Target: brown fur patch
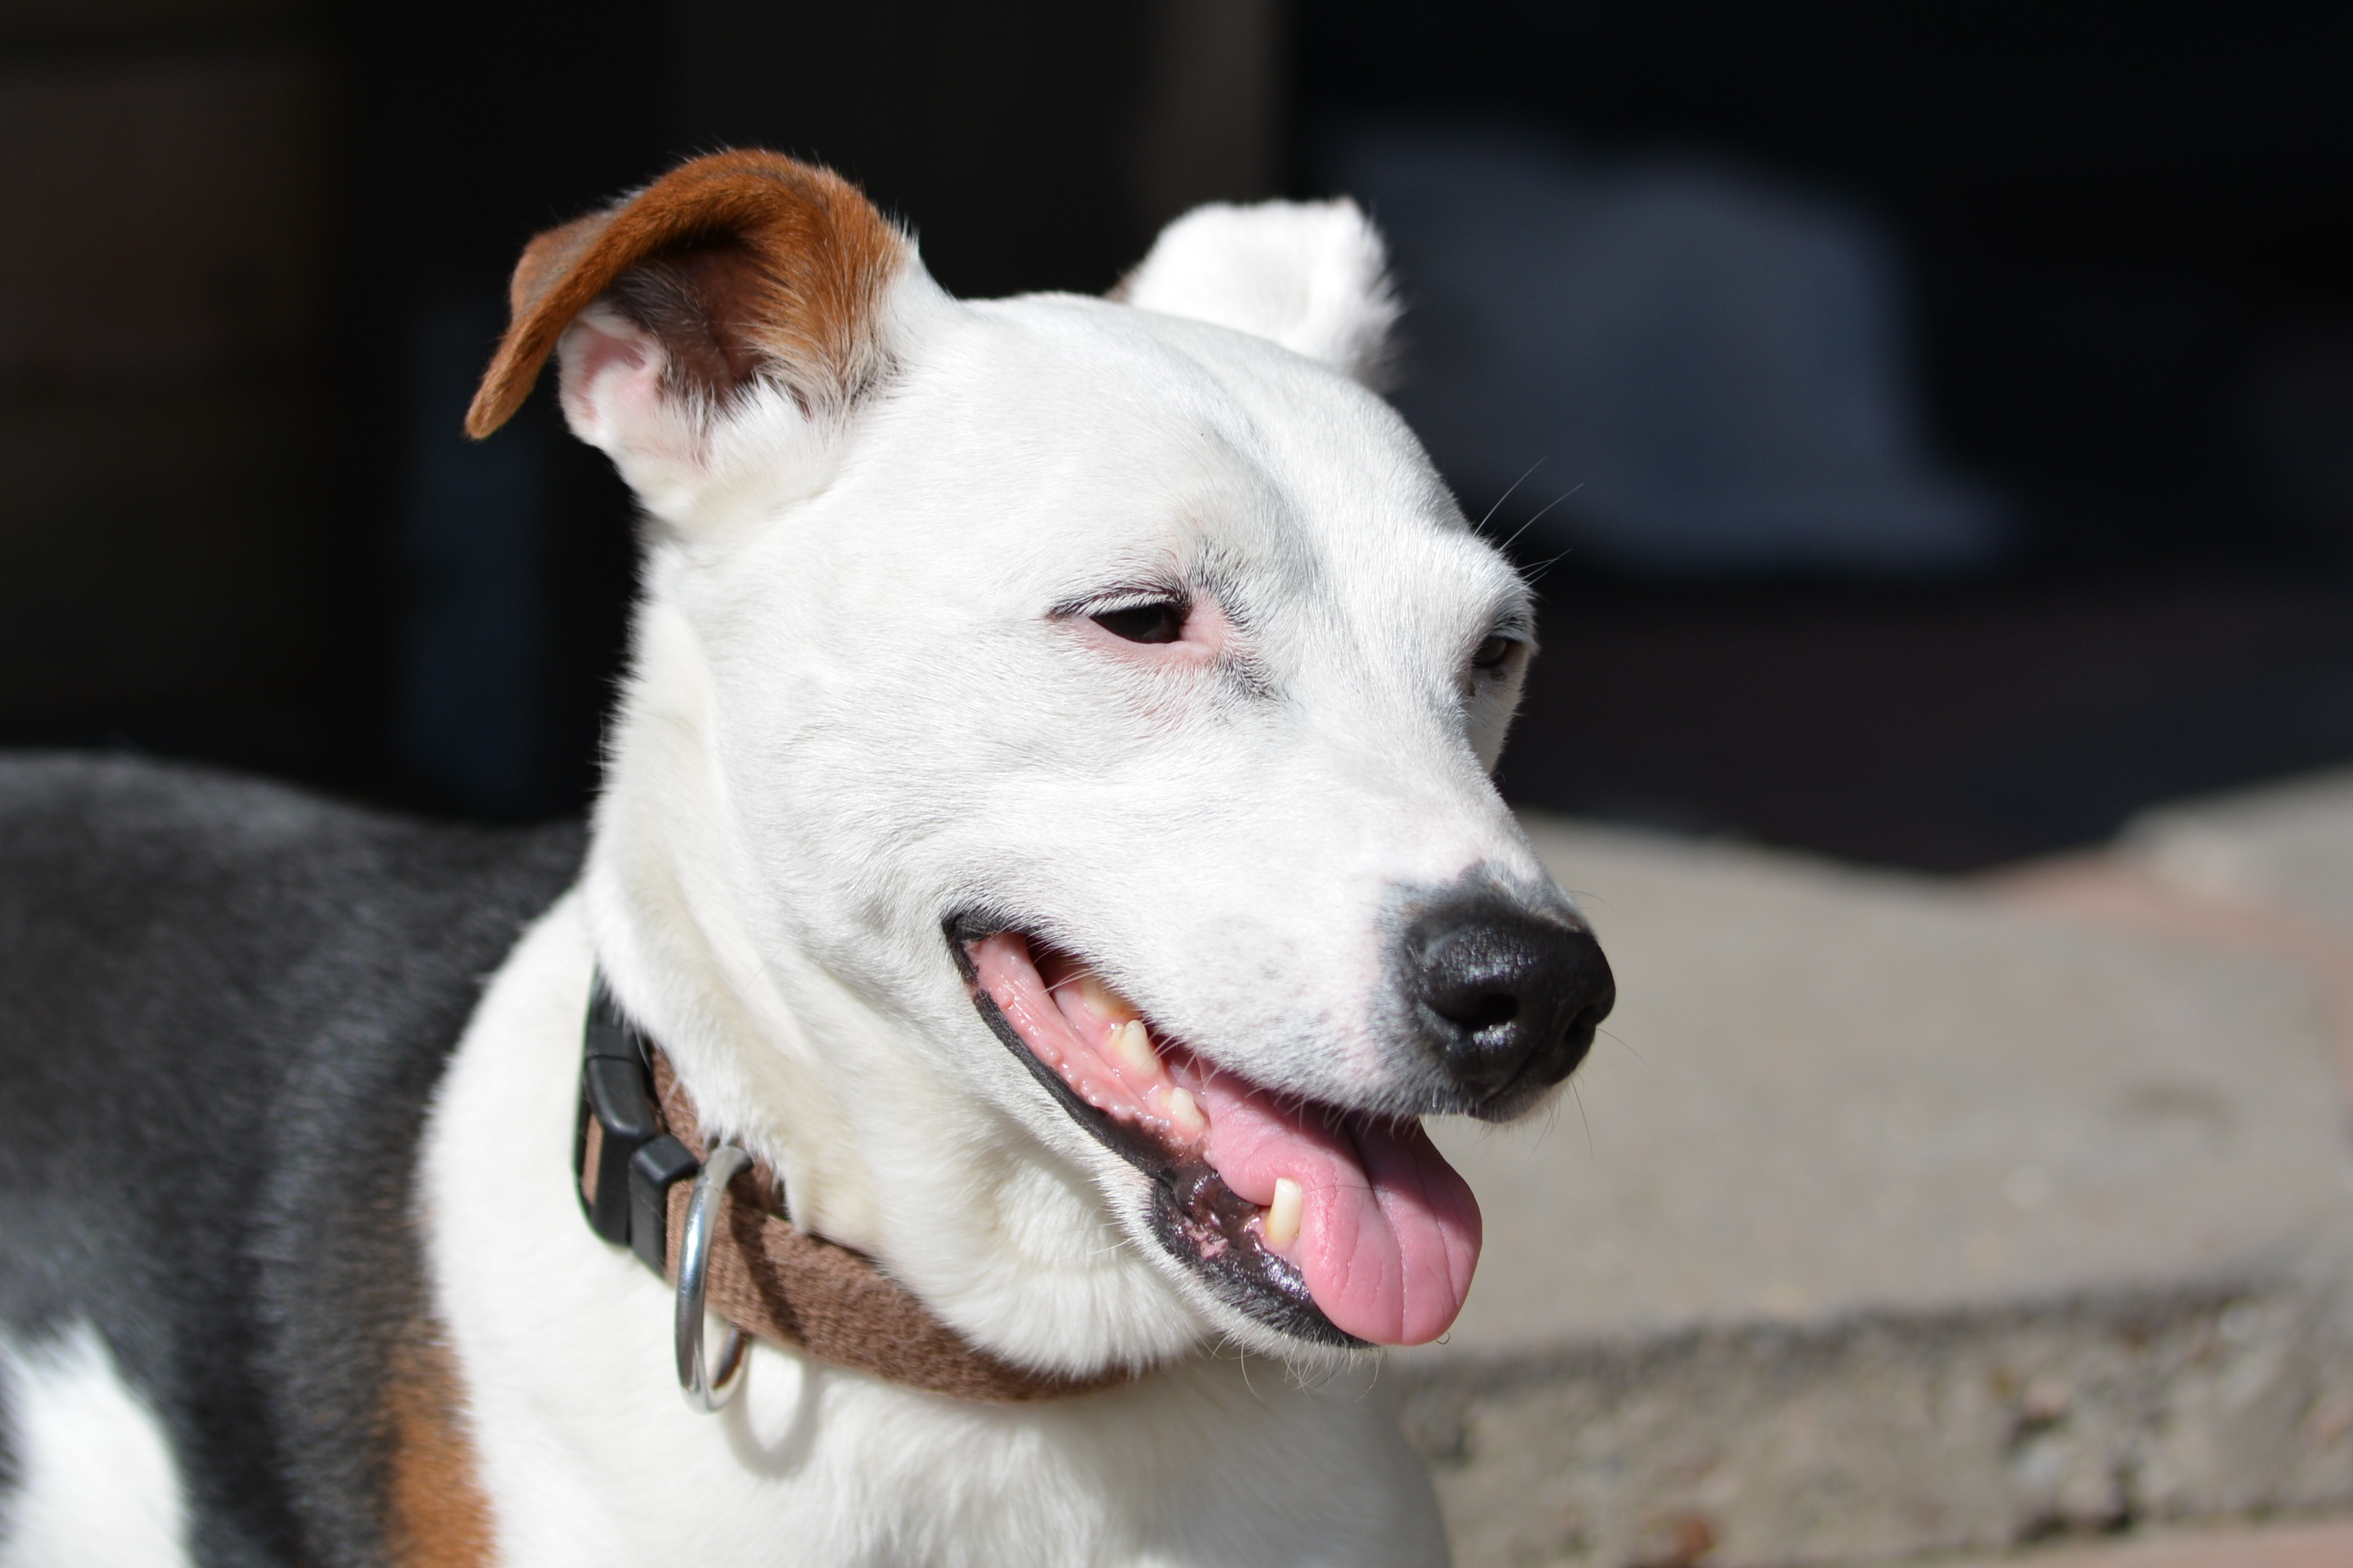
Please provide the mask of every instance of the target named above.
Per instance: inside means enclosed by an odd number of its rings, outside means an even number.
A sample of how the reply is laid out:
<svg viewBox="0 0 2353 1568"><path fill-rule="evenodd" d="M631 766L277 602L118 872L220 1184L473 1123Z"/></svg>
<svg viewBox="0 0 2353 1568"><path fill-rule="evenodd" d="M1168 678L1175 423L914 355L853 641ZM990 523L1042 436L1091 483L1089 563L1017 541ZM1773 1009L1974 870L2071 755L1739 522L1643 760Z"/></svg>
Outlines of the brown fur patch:
<svg viewBox="0 0 2353 1568"><path fill-rule="evenodd" d="M511 282L512 321L466 417L468 434L483 438L513 416L572 319L609 290L620 309L662 340L676 386L718 401L757 374L774 374L807 404L837 405L856 395L880 366L873 325L883 290L913 248L853 185L831 172L763 151L736 151L693 159L614 207L540 235L526 247Z"/></svg>
<svg viewBox="0 0 2353 1568"><path fill-rule="evenodd" d="M491 1507L477 1476L476 1460L454 1357L433 1326L420 1322L412 1326L392 1354L381 1413L387 1448L385 1474L385 1535L398 1568L488 1568L494 1559Z"/></svg>

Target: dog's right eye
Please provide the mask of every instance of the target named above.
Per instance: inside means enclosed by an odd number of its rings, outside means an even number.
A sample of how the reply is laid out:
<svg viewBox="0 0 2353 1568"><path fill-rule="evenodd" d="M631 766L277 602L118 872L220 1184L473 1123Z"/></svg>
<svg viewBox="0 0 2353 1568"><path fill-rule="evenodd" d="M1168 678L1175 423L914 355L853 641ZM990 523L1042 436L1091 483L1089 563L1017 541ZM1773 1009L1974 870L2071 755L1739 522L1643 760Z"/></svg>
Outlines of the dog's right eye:
<svg viewBox="0 0 2353 1568"><path fill-rule="evenodd" d="M1180 640L1190 607L1184 602L1172 599L1100 613L1091 617L1099 626L1125 640L1142 644L1166 644Z"/></svg>

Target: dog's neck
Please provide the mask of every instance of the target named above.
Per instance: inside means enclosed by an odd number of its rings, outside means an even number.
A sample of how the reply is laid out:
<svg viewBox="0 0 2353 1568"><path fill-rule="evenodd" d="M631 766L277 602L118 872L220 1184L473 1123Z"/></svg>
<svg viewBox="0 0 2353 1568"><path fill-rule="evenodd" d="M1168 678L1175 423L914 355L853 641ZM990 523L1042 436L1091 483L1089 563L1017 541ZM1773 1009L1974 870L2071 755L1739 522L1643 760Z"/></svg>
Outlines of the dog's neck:
<svg viewBox="0 0 2353 1568"><path fill-rule="evenodd" d="M596 810L584 891L596 956L633 1011L663 1045L708 1122L789 1175L802 1222L849 1247L871 1247L875 1238L872 1173L818 1131L839 1121L829 1081L812 1068L818 1047L776 982L770 964L794 963L794 954L763 952L742 911L728 847L729 802L712 746L713 691L699 637L667 591L668 580L687 569L675 544L656 543L648 559L649 593L638 612L632 674L617 718L606 785ZM814 971L794 977L816 987L825 981Z"/></svg>

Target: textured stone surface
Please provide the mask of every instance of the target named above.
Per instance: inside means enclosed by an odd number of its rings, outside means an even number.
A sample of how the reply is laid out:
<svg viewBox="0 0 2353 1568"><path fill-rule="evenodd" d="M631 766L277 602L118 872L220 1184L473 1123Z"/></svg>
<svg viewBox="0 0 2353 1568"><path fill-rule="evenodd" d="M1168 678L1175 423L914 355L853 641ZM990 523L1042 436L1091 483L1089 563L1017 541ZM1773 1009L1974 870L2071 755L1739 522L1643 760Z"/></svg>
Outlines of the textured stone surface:
<svg viewBox="0 0 2353 1568"><path fill-rule="evenodd" d="M1488 1247L1468 1310L1447 1342L1392 1361L1411 1430L1432 1456L1463 1564L1869 1562L1981 1551L2135 1522L2353 1505L2353 1194L2327 985L2305 963L2258 951L2105 931L1973 888L1847 870L1784 856L1535 821L1540 851L1585 901L1620 977L1621 1011L1548 1127L1439 1131L1486 1209Z"/></svg>
<svg viewBox="0 0 2353 1568"><path fill-rule="evenodd" d="M1889 1314L1807 1328L1752 1324L1525 1357L1416 1366L1403 1380L1408 1430L1430 1456L1461 1563L1873 1563L1959 1552L1987 1552L2140 1523L2344 1506L2353 1496L2353 1306L2341 1292L2275 1284L2272 1288L2030 1305L1940 1316Z"/></svg>
<svg viewBox="0 0 2353 1568"><path fill-rule="evenodd" d="M2257 1524L2231 1529L2157 1532L2147 1537L2036 1552L2020 1562L2033 1568L2343 1568L2353 1562L2353 1520ZM1954 1563L1949 1568L1977 1568L1973 1563Z"/></svg>

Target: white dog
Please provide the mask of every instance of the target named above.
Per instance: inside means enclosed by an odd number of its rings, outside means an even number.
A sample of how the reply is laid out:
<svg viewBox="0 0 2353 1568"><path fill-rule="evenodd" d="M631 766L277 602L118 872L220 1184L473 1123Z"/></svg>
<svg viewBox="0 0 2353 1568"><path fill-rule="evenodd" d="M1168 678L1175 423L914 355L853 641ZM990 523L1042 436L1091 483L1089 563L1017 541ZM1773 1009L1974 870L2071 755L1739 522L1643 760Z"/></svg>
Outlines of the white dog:
<svg viewBox="0 0 2353 1568"><path fill-rule="evenodd" d="M1467 523L1402 422L1366 387L1395 313L1377 237L1350 204L1204 208L1170 227L1113 301L1061 295L958 302L854 189L821 170L749 152L698 159L615 207L535 240L515 275L515 318L469 420L488 436L554 356L570 426L614 459L647 513L642 603L584 872L506 958L446 1065L419 1079L417 1307L381 1357L375 1493L343 1502L400 1563L534 1564L1435 1563L1447 1549L1420 1463L1346 1371L1374 1346L1433 1340L1461 1310L1480 1243L1476 1203L1419 1128L1424 1113L1514 1117L1567 1076L1611 1004L1608 965L1489 782L1534 641L1527 588ZM16 1451L46 1454L40 1390L98 1379L164 1431L185 1541L206 1518L175 1394L52 1310L45 1342L16 1318ZM21 1520L47 1518L29 1480L0 1510L0 1563L31 1562ZM599 1062L652 1089L659 1109L607 1100ZM756 1336L731 1376L718 1338L730 1323ZM723 1143L758 1164L730 1186Z"/></svg>

